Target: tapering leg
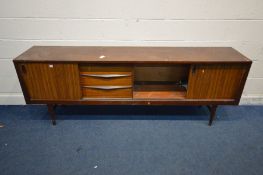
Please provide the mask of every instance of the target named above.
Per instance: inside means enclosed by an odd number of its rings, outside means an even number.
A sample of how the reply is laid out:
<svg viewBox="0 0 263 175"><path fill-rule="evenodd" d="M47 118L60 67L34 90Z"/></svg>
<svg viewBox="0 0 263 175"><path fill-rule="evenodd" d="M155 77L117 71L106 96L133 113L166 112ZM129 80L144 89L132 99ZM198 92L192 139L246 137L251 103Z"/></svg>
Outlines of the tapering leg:
<svg viewBox="0 0 263 175"><path fill-rule="evenodd" d="M55 110L54 111L55 105L49 104L47 104L49 114L53 125L56 125L56 121Z"/></svg>
<svg viewBox="0 0 263 175"><path fill-rule="evenodd" d="M212 106L207 106L210 112L210 115L209 124L207 125L211 126L214 119L215 119L216 113L217 105L210 105Z"/></svg>

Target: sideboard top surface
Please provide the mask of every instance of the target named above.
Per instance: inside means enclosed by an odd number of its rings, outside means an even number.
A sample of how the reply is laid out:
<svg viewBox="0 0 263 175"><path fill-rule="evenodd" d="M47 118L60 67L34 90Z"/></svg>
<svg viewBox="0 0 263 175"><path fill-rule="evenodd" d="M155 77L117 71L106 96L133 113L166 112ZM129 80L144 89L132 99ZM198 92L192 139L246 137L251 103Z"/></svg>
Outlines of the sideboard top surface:
<svg viewBox="0 0 263 175"><path fill-rule="evenodd" d="M239 62L244 63L252 61L234 49L230 47L123 47L89 46L34 46L29 49L13 60L19 62L33 62L37 61L44 62L88 62L95 63L99 62L112 63L198 63L202 62L207 63L226 63Z"/></svg>

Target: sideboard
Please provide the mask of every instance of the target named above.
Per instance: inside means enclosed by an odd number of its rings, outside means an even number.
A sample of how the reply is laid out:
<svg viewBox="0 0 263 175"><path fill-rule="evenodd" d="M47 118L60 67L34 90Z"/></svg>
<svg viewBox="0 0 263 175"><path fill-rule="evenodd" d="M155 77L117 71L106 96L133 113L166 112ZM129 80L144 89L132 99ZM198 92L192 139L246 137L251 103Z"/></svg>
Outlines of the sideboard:
<svg viewBox="0 0 263 175"><path fill-rule="evenodd" d="M209 125L211 125L215 117L216 111L218 105L238 105L241 97L242 93L252 62L252 61L231 47L126 47L70 46L34 46L13 60L22 89L26 103L29 104L47 104L48 110L51 117L52 124L56 125L55 106L60 104L111 105L188 105L207 106L210 112Z"/></svg>

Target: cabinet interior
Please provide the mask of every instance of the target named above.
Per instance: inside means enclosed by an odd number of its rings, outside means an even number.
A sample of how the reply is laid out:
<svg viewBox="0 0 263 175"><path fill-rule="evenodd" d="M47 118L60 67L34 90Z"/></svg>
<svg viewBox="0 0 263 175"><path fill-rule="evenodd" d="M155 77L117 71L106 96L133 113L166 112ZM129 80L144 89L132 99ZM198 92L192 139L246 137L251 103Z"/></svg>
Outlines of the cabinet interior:
<svg viewBox="0 0 263 175"><path fill-rule="evenodd" d="M187 65L181 64L183 65L178 65L166 66L168 65L153 66L149 65L145 66L134 66L134 83L133 98L138 99L182 99L186 98L189 70L191 65Z"/></svg>

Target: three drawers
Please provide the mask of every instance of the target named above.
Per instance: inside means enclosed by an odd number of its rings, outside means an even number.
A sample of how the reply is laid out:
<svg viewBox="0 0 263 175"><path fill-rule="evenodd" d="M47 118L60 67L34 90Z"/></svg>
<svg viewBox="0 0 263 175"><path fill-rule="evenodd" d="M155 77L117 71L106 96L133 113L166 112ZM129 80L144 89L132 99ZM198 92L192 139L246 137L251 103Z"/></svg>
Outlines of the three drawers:
<svg viewBox="0 0 263 175"><path fill-rule="evenodd" d="M132 86L133 82L132 80L133 74L132 67L130 66L116 66L102 65L98 66L94 65L81 65L80 68L80 83L81 85L83 98L132 98L133 91L132 90Z"/></svg>

